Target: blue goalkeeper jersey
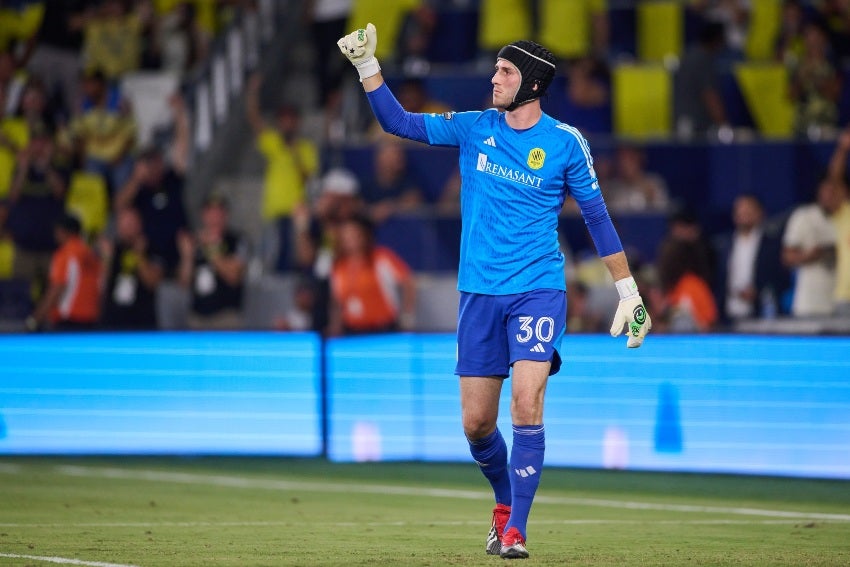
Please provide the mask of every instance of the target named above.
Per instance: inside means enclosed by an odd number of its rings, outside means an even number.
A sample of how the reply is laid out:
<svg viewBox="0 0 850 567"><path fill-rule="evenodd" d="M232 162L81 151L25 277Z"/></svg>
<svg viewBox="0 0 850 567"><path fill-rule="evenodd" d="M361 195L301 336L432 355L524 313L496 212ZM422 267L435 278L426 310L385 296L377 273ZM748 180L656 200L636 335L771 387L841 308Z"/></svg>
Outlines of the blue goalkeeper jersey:
<svg viewBox="0 0 850 567"><path fill-rule="evenodd" d="M513 130L506 122L504 113L492 109L483 111L424 115L429 144L460 147L459 168L461 179L461 208L462 224L458 289L464 292L494 295L521 293L536 289L565 289L564 260L558 242L558 217L566 196L571 195L580 203L600 195L588 143L576 129L558 121L544 113L536 125L524 131Z"/></svg>

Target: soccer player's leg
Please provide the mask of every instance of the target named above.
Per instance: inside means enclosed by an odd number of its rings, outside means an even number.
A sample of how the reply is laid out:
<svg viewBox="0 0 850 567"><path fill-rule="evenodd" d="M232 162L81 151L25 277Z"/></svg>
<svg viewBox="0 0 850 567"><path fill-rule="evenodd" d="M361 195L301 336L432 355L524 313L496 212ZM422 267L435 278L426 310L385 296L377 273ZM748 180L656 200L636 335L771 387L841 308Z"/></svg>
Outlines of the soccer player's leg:
<svg viewBox="0 0 850 567"><path fill-rule="evenodd" d="M559 371L561 362L558 349L565 330L566 304L564 292L555 290L539 290L518 296L512 307L508 321L508 329L513 367L511 408L513 428L513 442L510 461L510 476L512 495L511 514L505 527L500 554L503 558L528 558L528 552L525 546L528 517L541 476L545 450L545 432L543 422L544 397L548 376Z"/></svg>
<svg viewBox="0 0 850 567"><path fill-rule="evenodd" d="M463 428L469 443L470 453L493 490L496 504L493 510L491 525L485 545L485 551L489 554L499 554L504 526L510 514L511 490L507 464L508 460L507 445L496 425L502 384L509 371L509 353L502 325L503 316L498 303L493 297L462 293L458 326L458 361L455 374L460 375L460 384Z"/></svg>

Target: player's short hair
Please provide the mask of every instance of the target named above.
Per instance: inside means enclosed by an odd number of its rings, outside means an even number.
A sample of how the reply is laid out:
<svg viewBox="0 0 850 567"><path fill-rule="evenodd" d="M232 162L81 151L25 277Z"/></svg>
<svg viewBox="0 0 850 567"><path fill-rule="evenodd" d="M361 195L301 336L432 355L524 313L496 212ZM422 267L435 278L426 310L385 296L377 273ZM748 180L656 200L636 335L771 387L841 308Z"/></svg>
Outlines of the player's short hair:
<svg viewBox="0 0 850 567"><path fill-rule="evenodd" d="M512 110L519 106L542 96L546 91L553 80L556 68L556 61L554 55L548 50L536 42L525 40L520 40L504 46L497 54L497 58L506 60L515 65L520 74L521 83L512 103L506 110Z"/></svg>

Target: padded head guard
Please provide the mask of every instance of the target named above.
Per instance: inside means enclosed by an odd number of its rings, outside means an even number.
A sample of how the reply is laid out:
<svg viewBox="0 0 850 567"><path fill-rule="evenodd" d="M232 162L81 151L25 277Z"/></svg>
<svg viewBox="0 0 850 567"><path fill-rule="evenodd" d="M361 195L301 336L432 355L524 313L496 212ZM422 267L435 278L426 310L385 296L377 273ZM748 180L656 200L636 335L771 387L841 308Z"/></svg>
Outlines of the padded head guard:
<svg viewBox="0 0 850 567"><path fill-rule="evenodd" d="M524 40L520 40L507 45L498 52L497 58L503 59L515 65L520 73L520 86L515 95L512 103L505 110L512 110L543 95L553 80L556 68L555 58L551 52L536 42Z"/></svg>

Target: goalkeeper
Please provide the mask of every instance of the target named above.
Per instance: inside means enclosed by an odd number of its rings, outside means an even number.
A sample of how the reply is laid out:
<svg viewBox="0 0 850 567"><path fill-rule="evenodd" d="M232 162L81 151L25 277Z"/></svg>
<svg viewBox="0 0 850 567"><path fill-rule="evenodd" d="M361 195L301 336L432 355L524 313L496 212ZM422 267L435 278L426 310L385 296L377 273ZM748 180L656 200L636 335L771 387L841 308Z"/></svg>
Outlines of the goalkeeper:
<svg viewBox="0 0 850 567"><path fill-rule="evenodd" d="M458 286L460 292L456 372L460 377L462 424L474 459L494 490L496 503L485 552L507 558L527 558L526 525L544 460L543 406L547 379L561 368L560 346L566 327L564 258L559 249L557 233L559 212L567 195L575 197L598 252L613 277L620 300L610 332L617 337L626 327L628 348L640 347L651 325L618 236L612 224L598 184L588 143L575 128L559 122L541 111L540 99L553 79L556 67L552 53L532 41L516 41L499 50L491 83L494 110L438 114L412 114L402 108L384 82L374 55L378 34L371 23L341 38L337 44L356 69L375 115L384 130L395 135L433 145L460 147L462 229ZM513 441L509 462L506 442L497 426L500 393L512 367L511 410Z"/></svg>

